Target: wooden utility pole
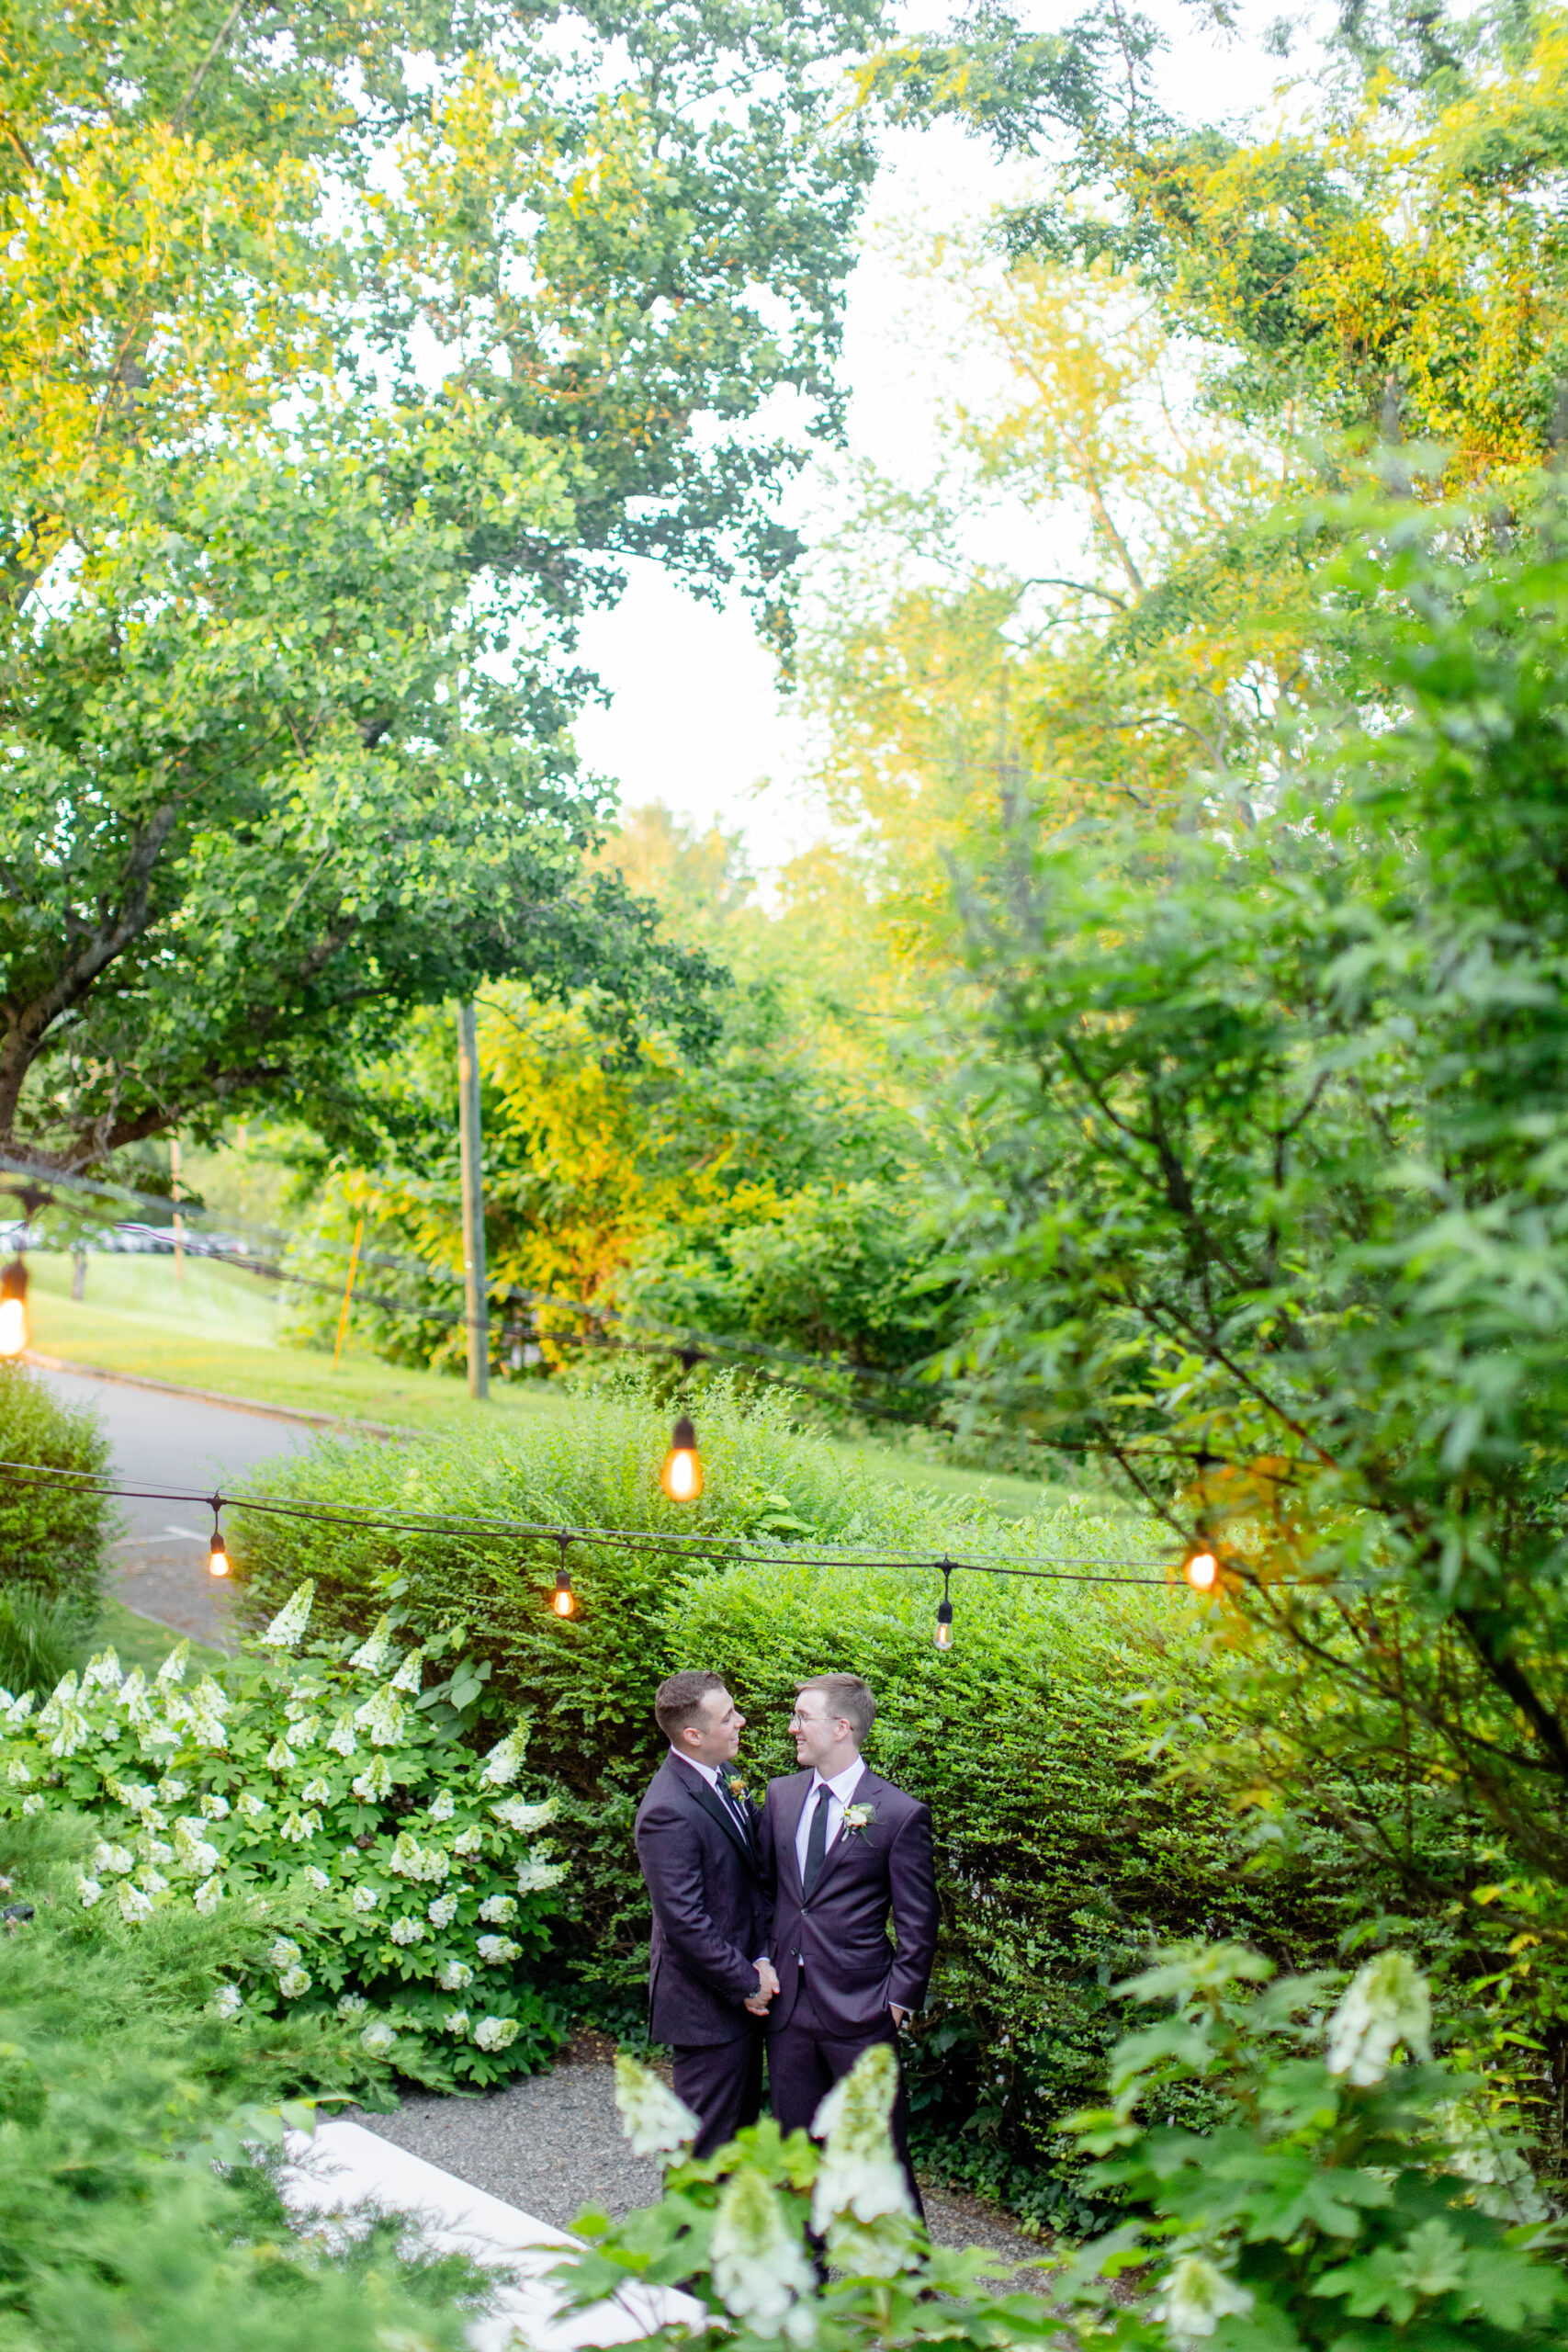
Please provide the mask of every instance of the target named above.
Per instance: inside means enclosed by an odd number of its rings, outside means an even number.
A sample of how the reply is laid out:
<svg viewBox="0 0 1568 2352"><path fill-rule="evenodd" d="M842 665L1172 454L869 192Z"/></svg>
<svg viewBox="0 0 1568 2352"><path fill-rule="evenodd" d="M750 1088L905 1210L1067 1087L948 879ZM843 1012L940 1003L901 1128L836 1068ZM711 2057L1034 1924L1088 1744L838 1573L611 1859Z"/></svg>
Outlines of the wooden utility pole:
<svg viewBox="0 0 1568 2352"><path fill-rule="evenodd" d="M487 1399L489 1391L487 1279L484 1229L479 1073L475 1005L467 1002L458 1009L459 1118L468 1394L476 1399Z"/></svg>

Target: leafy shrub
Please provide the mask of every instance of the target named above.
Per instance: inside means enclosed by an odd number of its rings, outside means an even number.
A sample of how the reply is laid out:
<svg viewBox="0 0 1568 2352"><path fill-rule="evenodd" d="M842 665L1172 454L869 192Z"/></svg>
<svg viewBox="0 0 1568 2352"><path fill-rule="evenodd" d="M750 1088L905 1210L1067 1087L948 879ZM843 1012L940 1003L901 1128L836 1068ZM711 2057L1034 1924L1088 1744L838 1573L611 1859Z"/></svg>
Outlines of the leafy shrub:
<svg viewBox="0 0 1568 2352"><path fill-rule="evenodd" d="M1167 2019L1121 2043L1111 2064L1112 2105L1076 2120L1086 2143L1102 2156L1096 2182L1132 2206L1134 2217L1082 2253L1067 2278L1093 2342L1125 2352L1158 2352L1201 2339L1215 2352L1504 2352L1562 2345L1568 2278L1541 2254L1560 2245L1520 2154L1474 2100L1483 2085L1428 2061L1429 1991L1404 1954L1388 1951L1362 1968L1327 2020L1321 1978L1269 1984L1270 1964L1243 1949L1198 1947L1162 1955L1162 1963L1122 1989L1172 2007ZM1137 2109L1167 2109L1174 2086L1197 2082L1225 2106L1220 2127L1202 2134L1135 2120ZM1162 2265L1148 2294L1131 2309L1105 2283L1156 2256ZM1393 2063L1402 2046L1419 2063Z"/></svg>
<svg viewBox="0 0 1568 2352"><path fill-rule="evenodd" d="M393 2343L457 2352L475 2281L465 2265L400 2257L400 2223L379 2223L361 2240L297 2241L266 2169L246 2159L246 2143L278 2140L283 2121L309 2118L262 2105L305 2086L337 2089L355 2075L348 2032L335 2018L250 2016L221 2024L206 2007L243 1954L270 1932L239 1902L207 1918L182 1905L132 1931L111 1905L82 1910L73 1883L94 1829L68 1813L0 1818L0 1867L36 1916L0 1942L0 2336L18 2352L101 2352L107 2345L188 2352L220 2342L232 2352L386 2352Z"/></svg>
<svg viewBox="0 0 1568 2352"><path fill-rule="evenodd" d="M671 1614L671 1600L721 1577L720 1559L574 1543L568 1556L581 1613L565 1623L549 1611L558 1555L555 1544L457 1534L405 1534L240 1513L237 1558L251 1613L276 1607L301 1575L316 1577L318 1609L334 1624L361 1631L393 1595L419 1629L461 1615L471 1648L491 1670L483 1704L531 1716L530 1768L560 1800L559 1834L573 1865L558 1927L560 1958L604 2021L635 2033L644 2018L649 1913L630 1836L635 1809L664 1747L651 1711L657 1683L676 1666L705 1661L709 1628ZM671 1419L642 1385L625 1382L580 1393L570 1417L498 1435L481 1449L466 1431L394 1458L376 1445L326 1445L266 1469L268 1490L342 1510L402 1509L566 1524L606 1524L658 1535L751 1537L768 1548L826 1543L932 1556L952 1546L972 1555L1006 1546L1010 1532L972 1499L938 1499L884 1484L822 1439L795 1430L775 1399L742 1402L722 1384L706 1392L698 1430L708 1477L703 1498L688 1510L667 1501L657 1484ZM1077 1508L1029 1525L1028 1543L1058 1537L1066 1550L1114 1558L1140 1536L1136 1524ZM822 1571L852 1595L863 1588L861 1571Z"/></svg>
<svg viewBox="0 0 1568 2352"><path fill-rule="evenodd" d="M0 1685L15 1694L28 1690L40 1695L52 1688L70 1669L85 1662L84 1623L75 1603L18 1583L0 1588Z"/></svg>
<svg viewBox="0 0 1568 2352"><path fill-rule="evenodd" d="M33 1486L0 1476L0 1587L17 1582L61 1600L85 1627L96 1617L100 1599L104 1547L114 1517L111 1498L61 1483ZM104 1478L110 1468L111 1450L94 1412L61 1402L39 1375L16 1361L0 1361L0 1459Z"/></svg>
<svg viewBox="0 0 1568 2352"><path fill-rule="evenodd" d="M695 2121L656 2077L622 2061L619 2097L634 2150L673 2156L661 2201L615 2224L591 2214L577 2225L592 2243L556 2271L578 2309L637 2281L683 2287L707 2316L655 2330L648 2343L890 2351L938 2339L973 2347L1066 2341L1066 2324L1086 2344L1116 2352L1536 2352L1561 2345L1568 2280L1551 2256L1557 2244L1518 2155L1464 2106L1471 2086L1441 2066L1391 2064L1399 2042L1423 2040L1427 1989L1402 1953L1387 1952L1362 1971L1324 2029L1322 1983L1293 1981L1250 2001L1235 1999L1236 1984L1268 1978L1269 1964L1245 1951L1195 1946L1123 1990L1177 2001L1172 2019L1120 2044L1112 2062L1115 2105L1078 2122L1090 2145L1116 2153L1100 2184L1134 2201L1134 2216L1063 2267L1045 2295L976 2293L994 2259L933 2247L911 2213L886 2127L897 2077L890 2050L869 2051L818 2111L820 2147L766 2120L703 2163L688 2156ZM1163 2107L1175 2083L1194 2078L1219 2088L1228 2111L1212 2134L1138 2125L1132 2111L1142 2099ZM832 2268L827 2274L811 2260L814 2231Z"/></svg>
<svg viewBox="0 0 1568 2352"><path fill-rule="evenodd" d="M0 1807L25 1816L58 1805L88 1812L101 1833L75 1892L81 1907L111 1909L133 1928L170 1909L210 1917L236 1897L262 1902L273 1932L215 1994L218 2016L329 2011L351 2021L371 2080L391 2067L434 2086L491 2082L538 2064L562 2037L552 2006L517 1977L513 1963L546 1948L549 1889L562 1873L535 1840L552 1812L512 1794L525 1743L520 1727L480 1758L462 1743L458 1698L479 1686L461 1656L462 1628L451 1626L400 1657L385 1618L356 1651L351 1640L311 1643L297 1659L311 1606L308 1587L288 1603L251 1656L184 1690L187 1643L173 1651L151 1686L106 1651L79 1678L69 1674L40 1710L27 1694L0 1708ZM456 1653L454 1668L425 1692L426 1668Z"/></svg>

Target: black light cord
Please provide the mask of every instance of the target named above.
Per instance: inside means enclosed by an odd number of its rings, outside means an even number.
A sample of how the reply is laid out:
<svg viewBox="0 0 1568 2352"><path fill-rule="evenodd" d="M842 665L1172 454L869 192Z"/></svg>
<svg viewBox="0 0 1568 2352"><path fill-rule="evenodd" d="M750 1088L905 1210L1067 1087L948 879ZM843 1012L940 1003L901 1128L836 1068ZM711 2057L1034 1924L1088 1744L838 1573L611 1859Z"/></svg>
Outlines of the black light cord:
<svg viewBox="0 0 1568 2352"><path fill-rule="evenodd" d="M131 1486L73 1471L0 1460L0 1469L16 1483L40 1486L65 1479L74 1482L70 1491L129 1499L203 1504L210 1508L367 1530L381 1529L406 1534L441 1534L552 1543L563 1548L572 1543L669 1554L688 1560L722 1552L739 1564L899 1568L946 1575L956 1571L1022 1579L1169 1589L1181 1579L1113 1573L1089 1573L1103 1565L1093 1561L1050 1561L1043 1555L1006 1555L990 1561L883 1555L850 1547L804 1546L786 1552L761 1552L742 1538L660 1535L643 1531L412 1512L390 1513L306 1504L273 1497ZM1136 1568L1138 1563L1104 1563L1104 1569Z"/></svg>

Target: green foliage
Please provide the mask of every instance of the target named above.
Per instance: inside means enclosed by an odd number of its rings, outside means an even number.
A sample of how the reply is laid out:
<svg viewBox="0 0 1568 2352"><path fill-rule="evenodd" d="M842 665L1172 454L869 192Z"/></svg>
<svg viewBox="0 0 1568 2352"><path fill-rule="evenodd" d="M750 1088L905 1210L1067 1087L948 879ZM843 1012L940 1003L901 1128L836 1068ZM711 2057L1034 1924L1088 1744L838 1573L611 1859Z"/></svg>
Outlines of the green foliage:
<svg viewBox="0 0 1568 2352"><path fill-rule="evenodd" d="M1404 1955L1391 1951L1362 1969L1325 2024L1323 1983L1297 1978L1269 1985L1269 1965L1244 1950L1196 1947L1162 1955L1162 1963L1122 1989L1145 2001L1171 2002L1171 2015L1120 2044L1111 2068L1113 2105L1076 2120L1086 2144L1103 2158L1094 2180L1133 2207L1133 2218L1082 2253L1069 2273L1089 2342L1146 2352L1201 2338L1218 2352L1511 2352L1561 2343L1568 2279L1553 2256L1561 2245L1519 2153L1474 2099L1481 2085L1429 2060L1427 1989ZM1134 2117L1168 2109L1173 2088L1194 2082L1224 2102L1223 2120L1203 2134ZM1104 2284L1156 2257L1153 2298L1129 2307ZM1402 2045L1420 2063L1393 2063Z"/></svg>
<svg viewBox="0 0 1568 2352"><path fill-rule="evenodd" d="M267 1931L243 1905L210 1918L164 1911L136 1930L103 1907L84 1913L73 1883L93 1829L66 1813L0 1820L0 1857L13 1897L33 1905L35 1917L0 1939L0 2109L7 2153L0 2172L0 2332L20 2352L98 2352L106 2343L195 2352L220 2340L242 2352L384 2352L389 2341L457 2352L478 2285L468 2266L402 2257L403 2225L393 2220L333 2247L297 2241L256 2150L280 2141L284 2120L309 2128L310 2110L276 2106L300 2087L339 2089L355 2079L347 2030L335 2020L258 2018L220 2024L203 2007Z"/></svg>
<svg viewBox="0 0 1568 2352"><path fill-rule="evenodd" d="M463 1655L461 1627L448 1627L400 1656L385 1616L352 1658L353 1642L314 1643L294 1658L310 1612L308 1587L289 1601L255 1652L184 1691L186 1644L173 1650L150 1687L139 1670L123 1678L112 1650L63 1679L42 1708L6 1695L0 1750L0 1810L26 1817L62 1806L89 1815L100 1834L74 1893L84 1911L111 1910L133 1931L167 1917L212 1918L236 1901L271 1929L214 1996L215 2015L330 2018L353 2030L364 2075L374 2088L393 2070L439 2087L485 2084L539 2064L561 2036L557 2012L526 1981L547 1943L548 1891L562 1874L536 1840L553 1813L509 1795L526 1740L521 1726L479 1759L458 1736L484 1677Z"/></svg>
<svg viewBox="0 0 1568 2352"><path fill-rule="evenodd" d="M0 1590L0 1684L16 1695L29 1691L42 1697L73 1668L85 1664L83 1621L79 1609L18 1582Z"/></svg>
<svg viewBox="0 0 1568 2352"><path fill-rule="evenodd" d="M0 1480L0 1586L22 1585L62 1603L67 1618L87 1633L96 1609L103 1572L103 1550L115 1516L111 1498L73 1487L68 1480L31 1485L7 1476ZM98 1478L107 1477L110 1464L110 1447L91 1409L60 1402L42 1377L17 1361L0 1362L0 1459Z"/></svg>

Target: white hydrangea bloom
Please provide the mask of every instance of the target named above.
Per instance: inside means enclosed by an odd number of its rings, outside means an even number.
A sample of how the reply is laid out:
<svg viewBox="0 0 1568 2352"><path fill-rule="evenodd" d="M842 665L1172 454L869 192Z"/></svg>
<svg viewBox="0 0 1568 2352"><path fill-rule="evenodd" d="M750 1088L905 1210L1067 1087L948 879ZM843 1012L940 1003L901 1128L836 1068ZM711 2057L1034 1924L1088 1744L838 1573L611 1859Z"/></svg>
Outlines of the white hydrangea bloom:
<svg viewBox="0 0 1568 2352"><path fill-rule="evenodd" d="M154 1865L148 1864L141 1867L136 1874L138 1885L150 1896L167 1892L169 1887L169 1881Z"/></svg>
<svg viewBox="0 0 1568 2352"><path fill-rule="evenodd" d="M353 1891L351 1899L353 1910L363 1913L376 1909L379 1898L378 1889L367 1884L358 1884Z"/></svg>
<svg viewBox="0 0 1568 2352"><path fill-rule="evenodd" d="M191 1834L190 1826L183 1820L176 1826L175 1849L180 1862L194 1874L207 1877L217 1869L221 1859L219 1849L209 1841Z"/></svg>
<svg viewBox="0 0 1568 2352"><path fill-rule="evenodd" d="M155 1791L152 1784L110 1779L106 1783L109 1793L129 1810L141 1814L149 1813L154 1809Z"/></svg>
<svg viewBox="0 0 1568 2352"><path fill-rule="evenodd" d="M283 1996L290 1999L299 1997L310 1989L313 1981L310 1973L302 1966L296 1965L286 1971L279 1978L278 1990Z"/></svg>
<svg viewBox="0 0 1568 2352"><path fill-rule="evenodd" d="M503 1965L519 1955L521 1948L515 1941L506 1937L491 1935L481 1935L477 1939L476 1947L481 1960L487 1965Z"/></svg>
<svg viewBox="0 0 1568 2352"><path fill-rule="evenodd" d="M615 2058L615 2102L634 2154L640 2156L668 2154L690 2145L701 2129L699 2120L650 2069L622 2053Z"/></svg>
<svg viewBox="0 0 1568 2352"><path fill-rule="evenodd" d="M400 1831L395 1839L388 1866L393 1872L415 1882L426 1881L439 1883L450 1874L450 1857L436 1846L422 1847L410 1832Z"/></svg>
<svg viewBox="0 0 1568 2352"><path fill-rule="evenodd" d="M122 1917L128 1924L138 1924L151 1916L153 1906L150 1896L128 1880L121 1880L117 1889L118 1906Z"/></svg>
<svg viewBox="0 0 1568 2352"><path fill-rule="evenodd" d="M353 1757L357 1749L354 1732L352 1715L346 1713L338 1717L327 1736L325 1744L328 1748L345 1758Z"/></svg>
<svg viewBox="0 0 1568 2352"><path fill-rule="evenodd" d="M142 1670L139 1668L133 1669L121 1684L118 1696L118 1705L125 1713L129 1722L135 1726L143 1726L152 1722L152 1712Z"/></svg>
<svg viewBox="0 0 1568 2352"><path fill-rule="evenodd" d="M350 1665L369 1675L380 1671L393 1648L389 1616L384 1613L378 1621L370 1634L363 1645L351 1655Z"/></svg>
<svg viewBox="0 0 1568 2352"><path fill-rule="evenodd" d="M291 1650L303 1635L309 1623L313 1601L314 1581L308 1578L299 1587L260 1636L263 1646Z"/></svg>
<svg viewBox="0 0 1568 2352"><path fill-rule="evenodd" d="M481 1920L493 1925L509 1925L516 1918L517 1905L514 1898L505 1895L491 1895L479 1905L478 1916Z"/></svg>
<svg viewBox="0 0 1568 2352"><path fill-rule="evenodd" d="M436 1928L443 1929L449 1926L458 1908L457 1895L449 1892L427 1905L426 1916Z"/></svg>
<svg viewBox="0 0 1568 2352"><path fill-rule="evenodd" d="M266 1804L252 1792L246 1791L241 1794L237 1801L238 1811L248 1818L260 1818L265 1816L269 1809Z"/></svg>
<svg viewBox="0 0 1568 2352"><path fill-rule="evenodd" d="M176 1778L166 1776L158 1782L157 1794L164 1804L176 1804L184 1800L189 1793L188 1784Z"/></svg>
<svg viewBox="0 0 1568 2352"><path fill-rule="evenodd" d="M280 1934L275 1938L268 1953L268 1964L276 1970L281 1971L302 1959L301 1948L290 1939Z"/></svg>
<svg viewBox="0 0 1568 2352"><path fill-rule="evenodd" d="M8 1694L5 1694L6 1702L4 1711L8 1724L14 1728L18 1728L24 1724L32 1713L36 1704L36 1694L29 1690L11 1699Z"/></svg>
<svg viewBox="0 0 1568 2352"><path fill-rule="evenodd" d="M291 1810L278 1827L278 1836L288 1842L300 1843L312 1839L321 1827L321 1815L318 1810L311 1808L303 1813Z"/></svg>
<svg viewBox="0 0 1568 2352"><path fill-rule="evenodd" d="M222 1984L207 2006L209 2013L222 2020L231 2020L239 2014L243 2006L243 1996L238 1987L231 1984Z"/></svg>
<svg viewBox="0 0 1568 2352"><path fill-rule="evenodd" d="M484 1833L482 1827L476 1826L465 1829L455 1838L452 1849L455 1855L466 1858L478 1854L482 1849Z"/></svg>
<svg viewBox="0 0 1568 2352"><path fill-rule="evenodd" d="M150 1834L143 1834L138 1841L143 1859L153 1864L161 1864L174 1860L175 1849L166 1840Z"/></svg>
<svg viewBox="0 0 1568 2352"><path fill-rule="evenodd" d="M398 1745L404 1736L408 1712L389 1684L381 1687L364 1703L355 1711L353 1721L355 1726L366 1731L373 1746L384 1747Z"/></svg>
<svg viewBox="0 0 1568 2352"><path fill-rule="evenodd" d="M291 1770L298 1763L299 1759L294 1751L285 1739L280 1737L273 1743L266 1755L265 1762L268 1769L276 1772Z"/></svg>
<svg viewBox="0 0 1568 2352"><path fill-rule="evenodd" d="M552 1798L537 1804L532 1804L520 1797L513 1797L489 1807L492 1815L507 1828L520 1835L531 1835L544 1828L556 1817L558 1802Z"/></svg>
<svg viewBox="0 0 1568 2352"><path fill-rule="evenodd" d="M519 2029L516 2019L486 2016L473 2028L472 2038L476 2046L488 2052L504 2050L516 2039Z"/></svg>
<svg viewBox="0 0 1568 2352"><path fill-rule="evenodd" d="M1222 2318L1245 2315L1252 2309L1255 2296L1205 2256L1194 2254L1179 2257L1164 2277L1153 2316L1163 2323L1179 2346L1190 2346L1213 2335Z"/></svg>
<svg viewBox="0 0 1568 2352"><path fill-rule="evenodd" d="M458 1961L446 1961L437 1971L436 1982L441 1990L451 1992L459 1992L465 1989L473 1982L475 1972L471 1966Z"/></svg>
<svg viewBox="0 0 1568 2352"><path fill-rule="evenodd" d="M891 2043L879 2043L867 2050L822 2101L813 2120L812 2132L827 2142L813 2190L812 2228L825 2233L837 2216L867 2225L887 2217L913 2214L907 2184L892 2146L889 2121L897 2088L897 2058Z"/></svg>
<svg viewBox="0 0 1568 2352"><path fill-rule="evenodd" d="M33 1778L31 1769L24 1759L18 1758L13 1760L8 1767L7 1777L11 1786L26 1786Z"/></svg>
<svg viewBox="0 0 1568 2352"><path fill-rule="evenodd" d="M434 1823L442 1823L452 1818L455 1812L455 1800L451 1791L444 1788L438 1793L426 1809L427 1818Z"/></svg>
<svg viewBox="0 0 1568 2352"><path fill-rule="evenodd" d="M83 1693L93 1688L99 1687L117 1693L123 1679L117 1654L112 1646L96 1656L83 1673L81 1686Z"/></svg>
<svg viewBox="0 0 1568 2352"><path fill-rule="evenodd" d="M405 1917L393 1920L388 1932L393 1943L404 1947L412 1945L424 1938L427 1932L426 1922L416 1917Z"/></svg>
<svg viewBox="0 0 1568 2352"><path fill-rule="evenodd" d="M527 1746L528 1726L520 1723L487 1754L480 1774L481 1782L499 1787L509 1786L521 1769Z"/></svg>
<svg viewBox="0 0 1568 2352"><path fill-rule="evenodd" d="M336 2015L344 2019L352 2019L364 2015L368 2006L365 1996L355 1994L342 1996L336 2005Z"/></svg>
<svg viewBox="0 0 1568 2352"><path fill-rule="evenodd" d="M38 1728L41 1730L59 1723L63 1709L75 1703L78 1689L78 1678L75 1670L70 1670L61 1679L42 1708L38 1720Z"/></svg>
<svg viewBox="0 0 1568 2352"><path fill-rule="evenodd" d="M165 1657L155 1677L155 1687L162 1687L166 1692L183 1679L188 1665L190 1643L188 1638L182 1638Z"/></svg>
<svg viewBox="0 0 1568 2352"><path fill-rule="evenodd" d="M389 1794L392 1784L389 1768L385 1758L379 1755L374 1757L365 1772L355 1777L351 1785L353 1793L364 1800L372 1802L383 1799Z"/></svg>
<svg viewBox="0 0 1568 2352"><path fill-rule="evenodd" d="M24 1816L33 1815L42 1811L45 1805L45 1799L41 1793L34 1792L24 1797L21 1811Z"/></svg>
<svg viewBox="0 0 1568 2352"><path fill-rule="evenodd" d="M317 1776L307 1782L301 1792L302 1801L308 1804L321 1804L330 1802L332 1794L331 1784L323 1778Z"/></svg>
<svg viewBox="0 0 1568 2352"><path fill-rule="evenodd" d="M548 1860L543 1849L536 1848L518 1868L515 1881L517 1894L524 1896L547 1891L561 1882L567 1875L567 1865Z"/></svg>
<svg viewBox="0 0 1568 2352"><path fill-rule="evenodd" d="M467 2038L470 2022L468 2012L461 2008L446 2014L443 2020L444 2029L450 2034Z"/></svg>
<svg viewBox="0 0 1568 2352"><path fill-rule="evenodd" d="M216 1912L222 1898L222 1886L220 1879L216 1875L207 1878L196 1890L192 1899L196 1910L204 1916L210 1916Z"/></svg>
<svg viewBox="0 0 1568 2352"><path fill-rule="evenodd" d="M209 1820L220 1820L229 1816L231 1809L229 1801L221 1795L214 1792L205 1792L200 1799L200 1814Z"/></svg>
<svg viewBox="0 0 1568 2352"><path fill-rule="evenodd" d="M99 1875L109 1873L127 1876L135 1867L135 1859L130 1849L120 1844L101 1840L95 1847L90 1860L93 1871Z"/></svg>
<svg viewBox="0 0 1568 2352"><path fill-rule="evenodd" d="M776 2335L795 2300L811 2292L815 2283L813 2268L800 2237L775 2190L758 2175L744 2168L729 2177L720 2196L710 2244L713 2285L733 2317L750 2324L758 2335Z"/></svg>
<svg viewBox="0 0 1568 2352"><path fill-rule="evenodd" d="M59 1727L50 1744L50 1754L58 1758L71 1758L92 1736L92 1727L86 1716L75 1706L64 1705L60 1710L58 1719ZM24 1803L24 1811L37 1808Z"/></svg>
<svg viewBox="0 0 1568 2352"><path fill-rule="evenodd" d="M1361 1967L1328 2021L1325 2061L1329 2073L1347 2075L1353 2086L1369 2086L1382 2080L1399 2044L1422 2059L1430 2057L1430 1998L1427 1982L1405 1953L1389 1950Z"/></svg>
<svg viewBox="0 0 1568 2352"><path fill-rule="evenodd" d="M104 1889L96 1878L79 1873L76 1883L81 1904L84 1908L93 1907L102 1897Z"/></svg>
<svg viewBox="0 0 1568 2352"><path fill-rule="evenodd" d="M326 1871L314 1865L310 1865L305 1868L304 1874L308 1880L319 1892L326 1893L331 1891L333 1882Z"/></svg>
<svg viewBox="0 0 1568 2352"><path fill-rule="evenodd" d="M397 2035L394 2028L385 2019L376 2019L367 2026L360 2035L361 2046L371 2055L384 2058L391 2053L396 2045Z"/></svg>
<svg viewBox="0 0 1568 2352"><path fill-rule="evenodd" d="M422 1645L410 1652L392 1679L389 1687L394 1690L418 1695L422 1690L424 1650Z"/></svg>

